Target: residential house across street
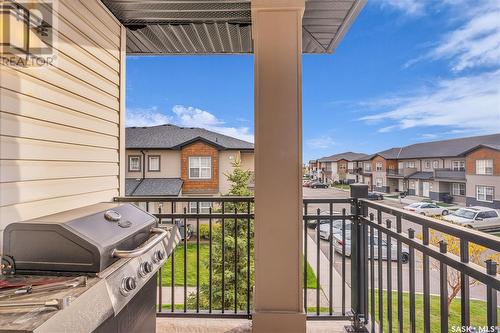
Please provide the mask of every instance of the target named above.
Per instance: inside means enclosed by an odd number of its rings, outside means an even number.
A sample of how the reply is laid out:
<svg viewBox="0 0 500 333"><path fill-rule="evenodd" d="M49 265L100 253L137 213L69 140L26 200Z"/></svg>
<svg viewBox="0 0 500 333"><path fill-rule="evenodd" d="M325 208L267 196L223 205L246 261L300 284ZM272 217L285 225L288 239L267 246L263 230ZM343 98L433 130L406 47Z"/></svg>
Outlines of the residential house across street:
<svg viewBox="0 0 500 333"><path fill-rule="evenodd" d="M348 167L346 178L369 185L370 190L384 193L403 192L413 195L440 201L452 200L456 203L461 203L469 206L478 205L500 209L500 134L487 135L420 143L402 147L396 147L351 160L352 168ZM312 162L316 162L319 179L328 182L332 180L341 179L343 170L333 167L329 167L328 163L334 164L335 156L349 155L354 153L344 153L322 158Z"/></svg>
<svg viewBox="0 0 500 333"><path fill-rule="evenodd" d="M323 182L328 183L353 183L358 182L359 176L353 172L356 166L356 160L358 159L367 157L368 155L362 153L348 152L337 154L315 160L309 162L309 169L314 171L313 177L319 179Z"/></svg>
<svg viewBox="0 0 500 333"><path fill-rule="evenodd" d="M166 124L152 127L132 127L126 128L126 195L135 197L156 196L205 196L210 197L225 194L229 191L230 185L225 174L231 173L234 168L234 163L239 162L242 169L254 172L254 145L248 142L200 128L189 128ZM200 202L200 211L207 211L210 206L210 202ZM160 204L156 203L150 203L149 211L157 212ZM195 212L197 208L195 202L188 209ZM172 207L163 207L163 212L168 212Z"/></svg>

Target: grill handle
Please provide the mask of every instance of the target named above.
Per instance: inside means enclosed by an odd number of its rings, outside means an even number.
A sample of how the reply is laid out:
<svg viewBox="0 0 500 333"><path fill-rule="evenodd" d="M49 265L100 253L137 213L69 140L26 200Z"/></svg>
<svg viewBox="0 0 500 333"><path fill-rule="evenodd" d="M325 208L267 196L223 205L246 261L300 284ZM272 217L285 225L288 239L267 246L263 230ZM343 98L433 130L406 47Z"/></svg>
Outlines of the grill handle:
<svg viewBox="0 0 500 333"><path fill-rule="evenodd" d="M147 243L133 250L122 250L114 249L111 254L112 257L121 258L134 258L139 256L149 251L166 237L169 233L168 231L158 228L152 228L150 232L156 235L152 236Z"/></svg>

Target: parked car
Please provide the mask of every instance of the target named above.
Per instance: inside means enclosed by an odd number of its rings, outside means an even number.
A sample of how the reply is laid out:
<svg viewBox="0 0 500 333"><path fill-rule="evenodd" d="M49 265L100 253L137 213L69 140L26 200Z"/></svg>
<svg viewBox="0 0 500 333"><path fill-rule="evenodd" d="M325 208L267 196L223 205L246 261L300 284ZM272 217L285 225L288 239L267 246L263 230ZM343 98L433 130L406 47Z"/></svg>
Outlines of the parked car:
<svg viewBox="0 0 500 333"><path fill-rule="evenodd" d="M492 229L496 229L500 228L500 217L498 213L495 209L490 208L481 206L474 206L472 207L461 208L443 218L444 220L462 225L468 227L480 230Z"/></svg>
<svg viewBox="0 0 500 333"><path fill-rule="evenodd" d="M328 188L329 186L328 184L319 182L315 181L317 182L312 182L310 185L310 187L314 189L319 188Z"/></svg>
<svg viewBox="0 0 500 333"><path fill-rule="evenodd" d="M383 200L384 198L382 194L374 192L369 192L368 195L368 199L371 200Z"/></svg>
<svg viewBox="0 0 500 333"><path fill-rule="evenodd" d="M333 234L335 234L342 233L343 225L343 221L341 220L336 220L332 221L332 229L330 234L330 225L329 221L320 224L320 238L329 241ZM350 219L345 221L346 233L351 231L351 223Z"/></svg>
<svg viewBox="0 0 500 333"><path fill-rule="evenodd" d="M428 216L443 215L443 216L448 214L450 212L445 208L441 207L433 203L427 202L416 202L418 203L413 203L404 207L405 210L411 211L420 214Z"/></svg>
<svg viewBox="0 0 500 333"><path fill-rule="evenodd" d="M342 253L343 246L345 248L345 252L346 256L351 256L351 234L350 230L346 230L345 241L345 245L342 239L342 233L333 234L334 239L333 241L333 245L335 249L338 253ZM380 243L382 247L382 259L385 260L387 259L387 249L388 245L384 237L380 240L377 235L374 235L372 244L370 235L368 235L368 257L371 258L370 247L373 243L374 250L374 259L378 259L378 248ZM409 260L409 251L407 246L403 245L401 253L401 260L405 265ZM394 239L391 243L391 260L396 261L398 252L397 251L397 244Z"/></svg>
<svg viewBox="0 0 500 333"><path fill-rule="evenodd" d="M320 221L319 219L320 225L322 224L329 223L329 221L328 217L330 214L328 210L321 210L319 216L320 214ZM317 225L318 220L316 219L311 219L313 220L308 220L307 225L310 228L315 229ZM335 211L334 212L333 210L332 215L341 215L341 212ZM311 215L310 211L309 214Z"/></svg>
<svg viewBox="0 0 500 333"><path fill-rule="evenodd" d="M310 187L310 186L313 181L309 180L305 181L303 181L303 187Z"/></svg>

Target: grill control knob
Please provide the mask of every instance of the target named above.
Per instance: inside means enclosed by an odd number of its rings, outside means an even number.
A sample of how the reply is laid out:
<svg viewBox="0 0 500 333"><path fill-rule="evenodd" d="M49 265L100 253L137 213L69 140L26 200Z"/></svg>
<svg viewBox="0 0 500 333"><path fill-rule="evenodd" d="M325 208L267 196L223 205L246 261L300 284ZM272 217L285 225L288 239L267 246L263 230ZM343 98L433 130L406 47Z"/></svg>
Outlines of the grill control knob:
<svg viewBox="0 0 500 333"><path fill-rule="evenodd" d="M124 279L123 277L121 288L123 293L128 293L132 291L137 287L137 283L135 278L133 277L125 277Z"/></svg>
<svg viewBox="0 0 500 333"><path fill-rule="evenodd" d="M143 277L147 276L147 275L153 271L153 267L151 263L148 261L144 261L140 266L140 275Z"/></svg>
<svg viewBox="0 0 500 333"><path fill-rule="evenodd" d="M153 260L155 263L159 263L161 261L165 258L165 252L162 250L158 250L154 252Z"/></svg>

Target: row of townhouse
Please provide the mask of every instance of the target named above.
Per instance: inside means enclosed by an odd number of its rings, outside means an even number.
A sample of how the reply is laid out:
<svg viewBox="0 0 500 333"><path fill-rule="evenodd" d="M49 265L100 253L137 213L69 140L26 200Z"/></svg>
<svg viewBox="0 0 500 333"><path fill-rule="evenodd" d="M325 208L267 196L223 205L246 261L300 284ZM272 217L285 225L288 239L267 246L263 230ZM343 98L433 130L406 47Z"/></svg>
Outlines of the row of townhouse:
<svg viewBox="0 0 500 333"><path fill-rule="evenodd" d="M254 144L200 128L189 128L166 124L152 127L132 127L126 128L126 172L125 187L126 196L136 197L157 196L171 197L184 196L208 197L228 194L231 185L225 176L233 171L235 162L239 162L242 169L254 172ZM158 203L151 203L149 210L156 213L161 206L166 214L171 211L173 207L164 207ZM173 206L174 213L185 208L194 213L197 208L195 202L188 207ZM210 207L210 202L201 202L198 207L201 212L207 212Z"/></svg>
<svg viewBox="0 0 500 333"><path fill-rule="evenodd" d="M445 195L452 195L454 202L470 205L481 205L500 209L500 134L489 135L419 143L403 147L392 148L352 160L353 168L348 168L348 174L347 179L356 179L356 182L367 184L372 191L387 193L401 192L441 201ZM314 161L320 173L322 173L321 159ZM333 174L328 177L319 178L326 181L339 177Z"/></svg>
<svg viewBox="0 0 500 333"><path fill-rule="evenodd" d="M325 157L315 160L309 161L309 169L314 179L318 179L323 182L328 183L353 183L358 181L359 176L353 172L357 166L357 159L367 158L367 154L351 152L346 152Z"/></svg>

